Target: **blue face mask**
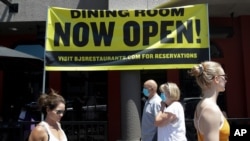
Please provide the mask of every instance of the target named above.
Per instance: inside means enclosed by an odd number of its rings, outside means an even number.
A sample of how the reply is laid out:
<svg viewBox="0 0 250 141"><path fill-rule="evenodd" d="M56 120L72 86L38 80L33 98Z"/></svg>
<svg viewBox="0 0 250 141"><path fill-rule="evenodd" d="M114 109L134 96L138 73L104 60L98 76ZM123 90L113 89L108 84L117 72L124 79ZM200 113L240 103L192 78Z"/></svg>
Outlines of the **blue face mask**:
<svg viewBox="0 0 250 141"><path fill-rule="evenodd" d="M143 87L143 91L142 91L145 96L148 97L149 95L149 93L148 89L144 88Z"/></svg>
<svg viewBox="0 0 250 141"><path fill-rule="evenodd" d="M161 93L161 95L160 96L163 102L166 102L167 98L165 94L166 93Z"/></svg>

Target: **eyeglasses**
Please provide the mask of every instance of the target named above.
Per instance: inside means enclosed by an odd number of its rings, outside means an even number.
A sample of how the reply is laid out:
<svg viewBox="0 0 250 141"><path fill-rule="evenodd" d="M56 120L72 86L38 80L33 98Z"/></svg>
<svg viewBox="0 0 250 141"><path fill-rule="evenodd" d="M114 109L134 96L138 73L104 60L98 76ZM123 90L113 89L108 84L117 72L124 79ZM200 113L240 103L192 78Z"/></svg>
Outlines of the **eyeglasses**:
<svg viewBox="0 0 250 141"><path fill-rule="evenodd" d="M227 82L228 77L225 73L224 75L217 75L219 76L223 76L224 80L226 80Z"/></svg>
<svg viewBox="0 0 250 141"><path fill-rule="evenodd" d="M57 115L64 114L66 112L63 110L55 110L55 111Z"/></svg>

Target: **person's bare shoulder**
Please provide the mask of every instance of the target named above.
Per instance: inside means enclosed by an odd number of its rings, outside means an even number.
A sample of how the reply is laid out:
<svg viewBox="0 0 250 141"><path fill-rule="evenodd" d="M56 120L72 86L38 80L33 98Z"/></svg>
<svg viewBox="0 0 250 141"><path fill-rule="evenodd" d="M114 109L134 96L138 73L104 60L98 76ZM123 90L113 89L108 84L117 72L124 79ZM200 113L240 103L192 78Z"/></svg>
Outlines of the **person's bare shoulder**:
<svg viewBox="0 0 250 141"><path fill-rule="evenodd" d="M205 100L201 102L200 105L200 109L199 111L201 115L204 118L211 119L209 118L211 115L212 119L216 119L218 118L220 122L220 113L221 113L219 108L217 104L213 102L212 102L209 100Z"/></svg>
<svg viewBox="0 0 250 141"><path fill-rule="evenodd" d="M203 133L209 133L207 132L218 130L220 126L221 117L221 113L217 105L216 104L204 101L202 104L201 102L199 114L200 116L199 121L199 125L200 131L201 129Z"/></svg>
<svg viewBox="0 0 250 141"><path fill-rule="evenodd" d="M43 125L38 124L31 132L29 139L29 141L42 141L46 139L48 135L47 134L45 127L41 126Z"/></svg>

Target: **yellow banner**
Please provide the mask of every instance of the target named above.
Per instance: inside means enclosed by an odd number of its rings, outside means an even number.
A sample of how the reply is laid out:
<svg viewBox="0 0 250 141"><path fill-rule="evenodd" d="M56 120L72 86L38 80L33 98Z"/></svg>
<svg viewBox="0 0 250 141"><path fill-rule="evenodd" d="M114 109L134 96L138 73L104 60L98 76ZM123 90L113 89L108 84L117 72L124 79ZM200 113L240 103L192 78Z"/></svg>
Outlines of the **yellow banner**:
<svg viewBox="0 0 250 141"><path fill-rule="evenodd" d="M46 64L45 69L49 71L65 70L130 70L153 69L189 68L193 65L209 59L208 13L206 4L199 4L180 7L176 7L163 9L143 10L93 10L69 9L54 7L49 7L48 13L46 39Z"/></svg>

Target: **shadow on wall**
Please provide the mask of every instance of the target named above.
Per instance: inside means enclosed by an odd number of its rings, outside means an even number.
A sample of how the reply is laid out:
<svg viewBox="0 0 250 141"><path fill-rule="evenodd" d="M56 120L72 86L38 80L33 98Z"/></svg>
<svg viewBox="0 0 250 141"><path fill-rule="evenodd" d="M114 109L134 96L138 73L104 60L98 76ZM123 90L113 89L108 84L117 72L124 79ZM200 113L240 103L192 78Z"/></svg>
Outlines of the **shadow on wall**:
<svg viewBox="0 0 250 141"><path fill-rule="evenodd" d="M8 6L6 6L3 11L0 12L2 12L0 20L0 22L9 22L11 19L13 14L11 14L10 15Z"/></svg>

